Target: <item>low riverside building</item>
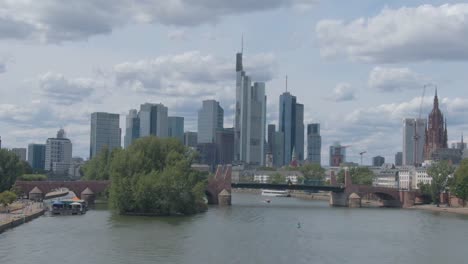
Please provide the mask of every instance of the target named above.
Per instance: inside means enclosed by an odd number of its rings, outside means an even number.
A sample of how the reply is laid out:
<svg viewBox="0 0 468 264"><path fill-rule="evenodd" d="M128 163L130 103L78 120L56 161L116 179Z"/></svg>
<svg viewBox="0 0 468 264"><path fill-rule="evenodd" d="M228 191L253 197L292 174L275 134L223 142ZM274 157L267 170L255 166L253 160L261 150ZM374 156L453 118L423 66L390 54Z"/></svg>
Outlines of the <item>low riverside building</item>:
<svg viewBox="0 0 468 264"><path fill-rule="evenodd" d="M429 184L432 182L432 177L430 177L427 173L427 167L419 167L415 168L414 166L406 166L400 168L398 173L399 179L399 188L405 190L415 190L420 188L418 186L420 183Z"/></svg>
<svg viewBox="0 0 468 264"><path fill-rule="evenodd" d="M292 184L296 184L299 183L299 179L304 177L303 176L302 172L298 171L290 171L284 170L274 171L260 170L258 171L253 171L250 173L254 176L253 177L254 182L263 183L268 183L272 180L273 175L278 174L285 178L285 183L289 182L289 180Z"/></svg>

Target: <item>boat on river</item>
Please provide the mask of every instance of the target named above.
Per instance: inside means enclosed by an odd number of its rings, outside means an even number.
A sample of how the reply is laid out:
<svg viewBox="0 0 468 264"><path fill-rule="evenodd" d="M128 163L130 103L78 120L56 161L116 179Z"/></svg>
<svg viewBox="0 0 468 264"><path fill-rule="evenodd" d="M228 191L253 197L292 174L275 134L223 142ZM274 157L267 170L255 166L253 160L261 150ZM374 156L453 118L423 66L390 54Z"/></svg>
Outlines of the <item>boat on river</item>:
<svg viewBox="0 0 468 264"><path fill-rule="evenodd" d="M51 214L54 215L80 215L85 214L87 210L87 206L85 201L84 200L74 199L69 199L71 200L66 200L54 201L51 206Z"/></svg>
<svg viewBox="0 0 468 264"><path fill-rule="evenodd" d="M285 190L273 190L263 189L261 195L262 193L262 196L282 197L290 197L290 195L289 191Z"/></svg>

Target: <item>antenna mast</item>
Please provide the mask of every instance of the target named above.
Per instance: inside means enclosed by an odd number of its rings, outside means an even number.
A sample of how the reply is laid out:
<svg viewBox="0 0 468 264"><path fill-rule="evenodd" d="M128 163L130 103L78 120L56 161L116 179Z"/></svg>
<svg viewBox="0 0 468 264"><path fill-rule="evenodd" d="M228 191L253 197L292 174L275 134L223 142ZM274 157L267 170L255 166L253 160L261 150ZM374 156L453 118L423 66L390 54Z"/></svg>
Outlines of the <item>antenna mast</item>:
<svg viewBox="0 0 468 264"><path fill-rule="evenodd" d="M285 87L287 93L288 90L288 77L286 74L285 79Z"/></svg>

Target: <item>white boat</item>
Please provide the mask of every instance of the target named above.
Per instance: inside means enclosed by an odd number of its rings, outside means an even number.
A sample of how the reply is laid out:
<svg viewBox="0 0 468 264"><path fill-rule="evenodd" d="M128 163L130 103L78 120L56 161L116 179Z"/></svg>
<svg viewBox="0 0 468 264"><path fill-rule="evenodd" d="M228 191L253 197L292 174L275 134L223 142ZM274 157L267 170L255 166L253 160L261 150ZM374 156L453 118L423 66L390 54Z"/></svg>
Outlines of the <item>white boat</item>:
<svg viewBox="0 0 468 264"><path fill-rule="evenodd" d="M284 190L270 190L264 189L266 190L262 190L262 196L266 196L281 197L289 197L290 195L288 191Z"/></svg>

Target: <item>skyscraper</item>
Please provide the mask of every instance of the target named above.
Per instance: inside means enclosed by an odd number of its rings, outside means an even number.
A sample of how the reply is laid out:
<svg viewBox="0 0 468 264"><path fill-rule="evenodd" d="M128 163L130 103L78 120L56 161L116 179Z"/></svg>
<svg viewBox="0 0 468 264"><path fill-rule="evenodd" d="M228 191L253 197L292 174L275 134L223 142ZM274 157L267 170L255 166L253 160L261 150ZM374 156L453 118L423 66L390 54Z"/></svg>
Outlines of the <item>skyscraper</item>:
<svg viewBox="0 0 468 264"><path fill-rule="evenodd" d="M284 133L284 158L283 165L291 163L293 149L296 151L296 156L298 160L303 160L304 156L304 124L303 122L304 108L302 104L298 104L295 97L288 92L284 92L280 97L279 104L280 108L279 119L279 130Z"/></svg>
<svg viewBox="0 0 468 264"><path fill-rule="evenodd" d="M403 165L408 166L416 164L421 164L423 161L423 154L426 136L425 132L426 124L426 119L416 119L408 118L403 121ZM417 134L419 138L415 144L415 133ZM416 153L414 151L417 144ZM414 161L416 156L416 162Z"/></svg>
<svg viewBox="0 0 468 264"><path fill-rule="evenodd" d="M57 133L57 138L48 138L46 142L45 165L44 167L46 171L51 171L57 174L64 174L68 173L69 168L71 164L72 156L72 145L71 141L67 138L63 129L60 129Z"/></svg>
<svg viewBox="0 0 468 264"><path fill-rule="evenodd" d="M274 133L274 138L273 136L274 142L274 143L273 163L275 167L282 167L284 164L284 133L280 131L278 131Z"/></svg>
<svg viewBox="0 0 468 264"><path fill-rule="evenodd" d="M139 118L140 120L140 137L145 137L150 135L155 136L162 138L168 137L168 108L161 104L155 104L145 103L140 106Z"/></svg>
<svg viewBox="0 0 468 264"><path fill-rule="evenodd" d="M235 153L234 157L236 161L251 164L263 165L265 157L264 149L266 124L266 107L265 84L261 82L255 82L252 87L251 78L244 73L242 62L242 52L236 54L236 96L234 133L235 139Z"/></svg>
<svg viewBox="0 0 468 264"><path fill-rule="evenodd" d="M268 140L267 138L268 151L270 154L274 154L274 146L275 142L274 138L276 130L276 128L275 124L269 124L268 127Z"/></svg>
<svg viewBox="0 0 468 264"><path fill-rule="evenodd" d="M214 143L217 129L222 129L224 121L224 111L217 101L213 100L204 100L202 104L202 108L198 112L198 143Z"/></svg>
<svg viewBox="0 0 468 264"><path fill-rule="evenodd" d="M437 91L436 89L433 104L433 108L429 116L428 122L425 135L424 153L424 157L427 161L432 159L432 153L439 149L448 149L447 138L447 125L443 115L439 108L438 96L437 95Z"/></svg>
<svg viewBox="0 0 468 264"><path fill-rule="evenodd" d="M395 166L402 166L403 164L403 153L401 152L397 152L395 155Z"/></svg>
<svg viewBox="0 0 468 264"><path fill-rule="evenodd" d="M234 154L234 132L233 128L221 128L216 130L215 140L216 148L216 160L217 164L230 164L233 162Z"/></svg>
<svg viewBox="0 0 468 264"><path fill-rule="evenodd" d="M101 112L96 112L91 114L91 121L90 154L90 159L98 155L102 148L106 145L110 152L115 148L121 147L121 140L120 119L120 115L116 114Z"/></svg>
<svg viewBox="0 0 468 264"><path fill-rule="evenodd" d="M184 117L171 116L169 117L168 118L168 136L177 139L183 144L184 140Z"/></svg>
<svg viewBox="0 0 468 264"><path fill-rule="evenodd" d="M28 147L28 162L34 171L35 170L44 170L45 166L45 161L46 145L44 144L29 144Z"/></svg>
<svg viewBox="0 0 468 264"><path fill-rule="evenodd" d="M312 123L314 124L308 124L307 129L307 160L312 163L321 164L321 143L320 128L320 124L316 123Z"/></svg>
<svg viewBox="0 0 468 264"><path fill-rule="evenodd" d="M330 166L334 166L335 167L340 166L340 164L346 162L346 146L342 146L339 142L335 142L330 148L329 154L330 156Z"/></svg>
<svg viewBox="0 0 468 264"><path fill-rule="evenodd" d="M198 137L197 132L192 132L188 131L184 133L184 145L188 147L196 148L196 147L198 143Z"/></svg>
<svg viewBox="0 0 468 264"><path fill-rule="evenodd" d="M131 109L128 114L126 118L126 133L124 137L124 148L126 148L132 144L134 140L135 140L140 137L140 120L138 116L137 111L136 109Z"/></svg>

